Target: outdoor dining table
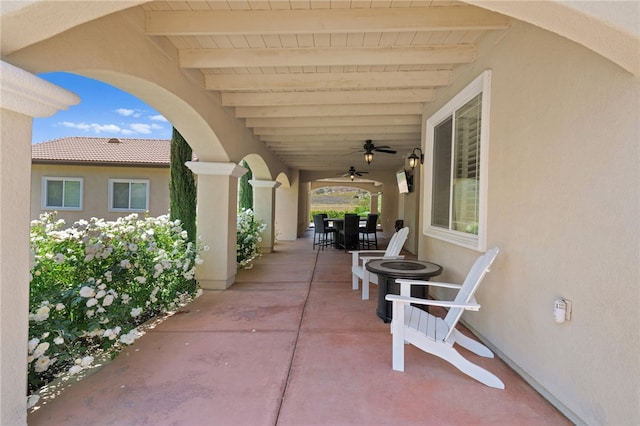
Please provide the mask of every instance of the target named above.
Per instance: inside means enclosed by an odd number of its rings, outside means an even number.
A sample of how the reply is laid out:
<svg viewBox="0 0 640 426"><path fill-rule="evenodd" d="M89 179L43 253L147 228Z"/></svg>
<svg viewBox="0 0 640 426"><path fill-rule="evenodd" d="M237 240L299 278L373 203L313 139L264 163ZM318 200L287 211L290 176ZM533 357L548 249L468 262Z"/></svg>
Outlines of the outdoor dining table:
<svg viewBox="0 0 640 426"><path fill-rule="evenodd" d="M392 320L392 303L385 300L386 294L400 294L400 286L394 281L398 278L422 280L428 281L430 278L442 274L443 267L431 262L417 260L401 259L396 260L384 259L379 259L370 261L366 263L366 268L369 272L377 274L379 278L378 289L378 301L376 313L386 324ZM428 295L428 286L413 286L411 292L411 297L426 298ZM427 309L427 306L419 306L423 309Z"/></svg>
<svg viewBox="0 0 640 426"><path fill-rule="evenodd" d="M331 226L336 230L336 235L339 234L340 230L344 229L344 217L340 217L332 218L326 217L328 218L324 218L325 225L326 227ZM334 238L334 247L338 248L338 238ZM348 245L349 244L353 243L350 241L348 241Z"/></svg>

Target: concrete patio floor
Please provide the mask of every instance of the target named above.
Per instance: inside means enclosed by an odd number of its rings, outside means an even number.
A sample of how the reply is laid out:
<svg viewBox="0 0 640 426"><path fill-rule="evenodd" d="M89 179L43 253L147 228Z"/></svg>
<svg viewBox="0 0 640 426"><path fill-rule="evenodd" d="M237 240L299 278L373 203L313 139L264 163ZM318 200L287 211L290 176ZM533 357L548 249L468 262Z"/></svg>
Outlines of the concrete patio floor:
<svg viewBox="0 0 640 426"><path fill-rule="evenodd" d="M98 372L72 385L28 416L29 425L472 425L562 425L571 423L501 360L481 358L461 348L461 354L497 375L506 385L505 391L489 388L461 373L448 363L407 346L405 373L392 371L389 326L376 317L377 292L372 288L371 300L362 302L360 292L351 291L350 254L333 249L312 251L312 233L308 232L303 239L277 244L274 252L257 261L253 269L239 271L235 285L224 291L206 291L204 295L155 327Z"/></svg>

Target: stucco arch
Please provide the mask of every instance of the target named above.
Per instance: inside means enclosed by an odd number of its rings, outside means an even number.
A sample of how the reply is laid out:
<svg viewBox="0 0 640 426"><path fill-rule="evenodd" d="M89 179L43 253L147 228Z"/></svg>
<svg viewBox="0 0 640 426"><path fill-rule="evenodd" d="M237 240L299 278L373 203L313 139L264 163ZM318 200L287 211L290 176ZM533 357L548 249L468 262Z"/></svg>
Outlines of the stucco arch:
<svg viewBox="0 0 640 426"><path fill-rule="evenodd" d="M275 180L279 183L280 183L280 187L286 188L290 188L291 187L291 183L289 178L286 174L281 172L282 173L279 173Z"/></svg>
<svg viewBox="0 0 640 426"><path fill-rule="evenodd" d="M268 166L262 157L258 154L253 153L245 156L243 159L249 166L251 170L253 178L257 180L265 180L267 181L272 180L272 176Z"/></svg>
<svg viewBox="0 0 640 426"><path fill-rule="evenodd" d="M162 114L180 133L190 145L200 159L214 159L218 161L229 161L229 158L215 132L201 115L185 100L155 83L135 76L109 70L94 70L75 70L75 74L81 75L107 83L139 98Z"/></svg>
<svg viewBox="0 0 640 426"><path fill-rule="evenodd" d="M582 45L615 63L636 76L640 75L640 50L638 44L638 38L640 34L640 27L637 20L640 13L640 4L636 1L616 1L616 7L612 8L607 1L598 2L540 1L531 2L525 1L464 0L464 2L512 17L548 30Z"/></svg>

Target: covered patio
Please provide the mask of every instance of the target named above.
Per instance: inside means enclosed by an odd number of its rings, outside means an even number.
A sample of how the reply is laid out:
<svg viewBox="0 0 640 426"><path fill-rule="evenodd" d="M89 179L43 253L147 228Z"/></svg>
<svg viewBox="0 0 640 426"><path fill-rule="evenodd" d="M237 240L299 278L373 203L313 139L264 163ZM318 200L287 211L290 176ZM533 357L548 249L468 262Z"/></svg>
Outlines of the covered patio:
<svg viewBox="0 0 640 426"><path fill-rule="evenodd" d="M312 250L312 232L307 231L300 239L278 243L274 251L256 262L253 269L240 271L235 285L224 291L207 291L200 298L157 326L96 373L73 385L27 417L30 425L58 424L83 425L90 419L92 424L216 425L413 425L438 424L463 425L476 424L561 425L571 423L500 359L483 359L461 348L463 355L499 376L506 383L505 391L489 388L461 373L449 364L409 346L405 373L392 372L390 328L375 315L377 298L374 286L370 301L361 301L360 292L351 290L350 255L340 250ZM491 273L483 285L491 286Z"/></svg>
<svg viewBox="0 0 640 426"><path fill-rule="evenodd" d="M368 173L372 194L379 194L382 231L390 233L399 218L411 230L404 248L417 258L444 266L443 280L460 282L477 256L495 245L502 249L495 268L477 293L484 309L466 318L466 326L495 349L496 353L574 424L640 424L640 308L640 167L640 1L350 1L301 0L279 1L0 1L0 260L0 424L26 424L26 370L28 332L31 129L34 118L50 116L81 101L73 92L41 80L41 73L69 72L106 82L139 98L161 113L187 140L200 161L189 163L198 183L198 235L209 247L195 276L208 295L198 302L204 309L178 315L149 333L132 351L81 385L76 385L29 421L49 423L76 412L82 414L56 423L94 423L116 415L111 423L151 423L210 413L215 402L227 395L261 396L220 401L216 416L249 412L249 402L258 402L259 423L266 412L283 424L330 423L348 411L363 423L449 422L472 422L452 417L469 410L476 422L543 423L537 403L529 404L522 391L546 403L498 360L486 365L507 383L505 392L491 391L433 359L411 352L405 375L391 373L388 331L349 287L346 272L328 258L339 253L310 253L311 242L301 243L309 222L311 189L355 167ZM237 185L245 160L253 173L254 212L267 226L261 238L265 259L251 271L236 270ZM571 321L556 322L551 312L558 298L572 301ZM457 225L447 199L469 207L469 220ZM396 180L400 170L412 174L413 192L401 193ZM471 120L460 138L453 139L453 116ZM445 158L459 144L461 176L454 175L453 161ZM365 150L365 140L397 153ZM412 168L408 158L417 152L424 161ZM246 381L225 370L238 365ZM366 362L347 356L358 347ZM263 371L279 371L277 379L264 378ZM431 296L439 300L447 295L433 289ZM147 352L152 358L128 365ZM284 257L293 269L275 264ZM266 352L273 343L281 356ZM451 149L437 148L444 141L452 142ZM444 406L450 418L437 417ZM458 188L469 197L454 198ZM443 175L446 186L433 185Z"/></svg>

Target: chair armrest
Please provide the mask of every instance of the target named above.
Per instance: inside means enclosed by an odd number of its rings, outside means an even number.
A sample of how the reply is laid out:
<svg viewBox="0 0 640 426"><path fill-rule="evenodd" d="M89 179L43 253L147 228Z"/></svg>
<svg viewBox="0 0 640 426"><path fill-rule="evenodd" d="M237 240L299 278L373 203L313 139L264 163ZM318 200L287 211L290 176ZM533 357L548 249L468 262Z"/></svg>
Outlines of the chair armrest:
<svg viewBox="0 0 640 426"><path fill-rule="evenodd" d="M405 255L399 255L397 256L366 256L360 257L360 260L367 262L373 260L391 260L404 259Z"/></svg>
<svg viewBox="0 0 640 426"><path fill-rule="evenodd" d="M384 254L385 252L385 250L358 250L354 251L349 251L349 253L355 254L353 253L362 254L372 254L377 253Z"/></svg>
<svg viewBox="0 0 640 426"><path fill-rule="evenodd" d="M478 311L482 305L475 303L457 303L453 301L444 301L423 299L411 297L395 295L393 294L387 294L384 298L388 301L396 301L408 304L410 303L431 306L455 308L461 308L467 310Z"/></svg>
<svg viewBox="0 0 640 426"><path fill-rule="evenodd" d="M444 283L445 282L429 281L416 280L406 279L396 279L396 283L400 284L419 285L433 286L446 288L459 289L462 287L460 284Z"/></svg>

